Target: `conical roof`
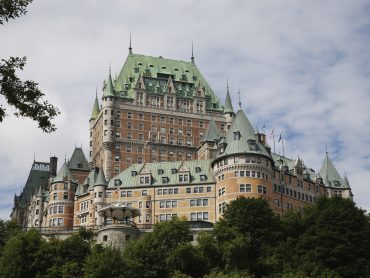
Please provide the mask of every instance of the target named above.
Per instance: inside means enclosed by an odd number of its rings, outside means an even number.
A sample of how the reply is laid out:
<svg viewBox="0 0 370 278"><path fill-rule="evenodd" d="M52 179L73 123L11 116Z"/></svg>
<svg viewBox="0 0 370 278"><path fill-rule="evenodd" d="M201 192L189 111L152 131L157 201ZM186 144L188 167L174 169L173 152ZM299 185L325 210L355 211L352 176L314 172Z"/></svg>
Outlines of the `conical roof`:
<svg viewBox="0 0 370 278"><path fill-rule="evenodd" d="M82 148L78 147L75 147L75 149L68 163L68 167L71 169L80 170L89 170L89 167L88 162L83 152Z"/></svg>
<svg viewBox="0 0 370 278"><path fill-rule="evenodd" d="M106 97L115 97L114 89L112 80L111 76L111 72L109 70L109 75L108 77L106 86L104 91L103 98Z"/></svg>
<svg viewBox="0 0 370 278"><path fill-rule="evenodd" d="M90 120L92 120L96 119L100 111L99 106L97 95L96 95L93 107L91 116Z"/></svg>
<svg viewBox="0 0 370 278"><path fill-rule="evenodd" d="M226 135L226 140L227 146L225 150L224 155L230 154L243 153L258 153L270 156L263 145L257 140L257 136L255 135L255 131L249 121L244 112L240 108L234 118L229 130Z"/></svg>
<svg viewBox="0 0 370 278"><path fill-rule="evenodd" d="M215 142L215 141L220 139L221 135L221 133L216 124L214 120L212 118L209 123L208 127L202 140L202 142Z"/></svg>
<svg viewBox="0 0 370 278"><path fill-rule="evenodd" d="M329 187L334 186L338 187L338 186L342 187L346 185L338 172L335 167L328 155L326 152L326 156L322 166L319 172L319 173L322 178L325 185Z"/></svg>
<svg viewBox="0 0 370 278"><path fill-rule="evenodd" d="M104 172L102 168L100 168L99 172L95 181L94 186L101 186L99 185L107 186L107 182L105 178Z"/></svg>
<svg viewBox="0 0 370 278"><path fill-rule="evenodd" d="M232 105L231 98L229 93L229 89L227 87L227 92L226 97L224 109L224 114L229 113L235 114L234 113L233 107Z"/></svg>
<svg viewBox="0 0 370 278"><path fill-rule="evenodd" d="M66 176L69 180L73 180L73 178L69 168L66 162L65 162L59 171L57 175L53 180L53 182L59 182L64 181L64 180Z"/></svg>
<svg viewBox="0 0 370 278"><path fill-rule="evenodd" d="M37 193L36 197L37 196L38 197L42 197L43 196L42 187L43 186L39 186Z"/></svg>

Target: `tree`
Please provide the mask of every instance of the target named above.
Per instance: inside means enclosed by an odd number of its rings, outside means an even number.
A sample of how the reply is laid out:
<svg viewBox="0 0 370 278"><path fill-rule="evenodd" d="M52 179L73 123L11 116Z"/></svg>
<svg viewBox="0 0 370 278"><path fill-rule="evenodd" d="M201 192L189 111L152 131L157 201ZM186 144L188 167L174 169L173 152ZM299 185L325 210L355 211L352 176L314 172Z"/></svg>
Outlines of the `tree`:
<svg viewBox="0 0 370 278"><path fill-rule="evenodd" d="M122 277L130 277L125 275L126 271L126 266L121 253L119 249L115 249L110 247L104 247L101 245L95 245L92 250L92 253L86 259L84 266L84 277L91 278Z"/></svg>
<svg viewBox="0 0 370 278"><path fill-rule="evenodd" d="M251 198L239 197L227 206L222 218L215 226L213 233L215 241L215 247L210 246L210 242L206 242L208 250L217 250L218 256L222 258L222 263L221 267L227 271L237 270L240 271L246 271L257 277L269 274L268 264L266 264L265 257L266 250L274 246L281 236L281 226L279 218L275 215L266 200ZM213 253L206 252L206 257L215 256ZM205 251L204 240L201 243L201 249ZM207 261L212 261L208 258Z"/></svg>
<svg viewBox="0 0 370 278"><path fill-rule="evenodd" d="M43 99L44 95L37 87L38 84L33 81L21 81L16 74L16 70L23 70L26 62L26 57L11 57L7 60L1 59L0 64L0 95L3 95L9 106L13 107L15 110L13 114L17 117L26 117L36 121L41 129L45 132L49 133L55 131L56 128L52 121L60 113L58 109ZM10 19L14 19L26 13L26 8L33 0L0 0L0 25L2 25ZM6 115L6 108L0 104L0 122L3 122L4 118Z"/></svg>
<svg viewBox="0 0 370 278"><path fill-rule="evenodd" d="M171 221L161 222L155 225L152 233L144 235L137 240L131 243L124 251L124 258L127 264L127 268L126 272L129 277L170 277L172 271L180 270L186 274L188 273L176 268L182 268L182 266L170 266L167 264L175 261L178 262L177 257L188 250L178 250L182 244L190 241L189 236L189 225L185 220L174 217ZM170 258L172 253L174 258Z"/></svg>
<svg viewBox="0 0 370 278"><path fill-rule="evenodd" d="M1 219L0 220L0 254L1 256L2 249L6 242L11 236L20 231L20 227L16 222L12 221L5 221Z"/></svg>
<svg viewBox="0 0 370 278"><path fill-rule="evenodd" d="M298 270L304 273L308 276L320 276L322 272L330 273L331 277L337 276L340 277L369 277L370 273L370 225L369 218L364 211L356 207L354 201L338 197L320 198L315 206L306 209L301 217L301 223L299 226L303 226L303 230L299 235L292 233L286 235L291 238L285 246L285 251L289 251L288 255L291 269ZM293 221L291 225L297 226Z"/></svg>
<svg viewBox="0 0 370 278"><path fill-rule="evenodd" d="M6 243L1 257L0 258L0 277L13 278L20 278L35 277L39 271L40 266L36 263L40 248L44 241L38 231L32 229L27 232L22 232L15 235L9 239Z"/></svg>

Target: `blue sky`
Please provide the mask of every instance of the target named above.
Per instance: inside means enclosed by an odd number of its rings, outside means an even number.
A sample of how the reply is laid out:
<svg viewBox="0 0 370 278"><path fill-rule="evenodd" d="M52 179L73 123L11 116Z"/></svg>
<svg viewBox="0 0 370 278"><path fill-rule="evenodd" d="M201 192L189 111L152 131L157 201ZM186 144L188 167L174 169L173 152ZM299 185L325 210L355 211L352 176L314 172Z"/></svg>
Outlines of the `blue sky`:
<svg viewBox="0 0 370 278"><path fill-rule="evenodd" d="M268 134L273 126L277 134L284 129L285 143L285 154L289 157L300 156L309 167L318 170L324 161L326 144L330 155L340 174L347 173L353 190L355 202L361 207L370 211L370 195L368 191L370 160L370 69L370 22L369 1L323 0L298 1L294 0L271 1L173 1L167 0L157 1L39 0L29 6L27 15L0 26L0 57L27 56L29 61L20 76L37 81L49 100L60 108L62 114L56 121L58 131L50 135L42 133L32 121L8 116L0 126L0 218L7 218L10 214L14 193L19 194L27 178L35 152L37 161L48 161L50 155L58 155L60 167L65 156L70 156L75 145L82 145L87 155L88 137L88 122L94 98L96 85L100 89L111 62L113 74L119 72L128 54L129 34L132 30L133 51L137 53L189 61L191 54L191 43L193 39L196 63L218 96L224 101L227 75L235 109L238 101L236 92L240 89L243 107L254 126L265 126ZM281 145L276 143L276 151L281 153Z"/></svg>

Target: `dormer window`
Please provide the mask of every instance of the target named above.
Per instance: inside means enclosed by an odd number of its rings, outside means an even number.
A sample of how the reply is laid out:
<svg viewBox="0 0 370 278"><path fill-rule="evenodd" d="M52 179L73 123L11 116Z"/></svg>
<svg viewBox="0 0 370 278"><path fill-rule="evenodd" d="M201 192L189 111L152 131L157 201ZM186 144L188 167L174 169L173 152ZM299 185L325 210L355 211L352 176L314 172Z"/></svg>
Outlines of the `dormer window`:
<svg viewBox="0 0 370 278"><path fill-rule="evenodd" d="M200 173L201 172L201 168L199 167L195 167L195 171L196 173Z"/></svg>
<svg viewBox="0 0 370 278"><path fill-rule="evenodd" d="M234 133L234 140L240 140L241 136L239 131L235 132Z"/></svg>
<svg viewBox="0 0 370 278"><path fill-rule="evenodd" d="M179 177L179 182L188 182L189 180L189 174L180 174Z"/></svg>
<svg viewBox="0 0 370 278"><path fill-rule="evenodd" d="M257 150L257 147L256 140L248 140L248 143L250 150Z"/></svg>
<svg viewBox="0 0 370 278"><path fill-rule="evenodd" d="M162 177L162 182L163 184L167 184L169 182L169 178L167 177Z"/></svg>
<svg viewBox="0 0 370 278"><path fill-rule="evenodd" d="M162 169L158 169L158 175L160 175L164 174L164 170Z"/></svg>
<svg viewBox="0 0 370 278"><path fill-rule="evenodd" d="M140 184L150 184L150 177L148 176L144 176L140 177Z"/></svg>
<svg viewBox="0 0 370 278"><path fill-rule="evenodd" d="M338 181L333 181L334 185L334 186L338 186L339 187L340 186L340 182Z"/></svg>
<svg viewBox="0 0 370 278"><path fill-rule="evenodd" d="M133 176L133 177L137 175L137 171L131 171L131 176Z"/></svg>
<svg viewBox="0 0 370 278"><path fill-rule="evenodd" d="M200 181L206 181L207 180L207 176L205 175L200 175Z"/></svg>
<svg viewBox="0 0 370 278"><path fill-rule="evenodd" d="M115 179L114 182L115 186L120 186L122 183L120 179Z"/></svg>
<svg viewBox="0 0 370 278"><path fill-rule="evenodd" d="M173 168L172 170L171 168L171 172L172 174L176 174L177 173L177 169Z"/></svg>

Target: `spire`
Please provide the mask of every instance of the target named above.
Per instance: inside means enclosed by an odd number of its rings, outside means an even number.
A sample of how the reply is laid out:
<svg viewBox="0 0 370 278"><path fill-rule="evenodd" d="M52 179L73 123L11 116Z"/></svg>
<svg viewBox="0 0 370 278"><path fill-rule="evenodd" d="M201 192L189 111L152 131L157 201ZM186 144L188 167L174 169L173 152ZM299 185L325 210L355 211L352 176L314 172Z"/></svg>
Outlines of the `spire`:
<svg viewBox="0 0 370 278"><path fill-rule="evenodd" d="M230 94L229 92L228 79L227 80L227 91L225 103L224 110L224 114L228 113L233 114L234 114L234 111L232 105Z"/></svg>
<svg viewBox="0 0 370 278"><path fill-rule="evenodd" d="M115 97L114 88L113 89L113 84L111 76L111 67L109 67L109 74L106 87L105 88L103 95L103 99L105 97Z"/></svg>
<svg viewBox="0 0 370 278"><path fill-rule="evenodd" d="M238 111L239 110L241 110L241 103L240 92L240 88L238 91L239 105Z"/></svg>
<svg viewBox="0 0 370 278"><path fill-rule="evenodd" d="M99 106L97 95L97 89L96 91L96 95L93 107L91 116L90 120L92 120L96 119L100 111Z"/></svg>
<svg viewBox="0 0 370 278"><path fill-rule="evenodd" d="M131 39L131 33L130 31L129 44L129 54L133 54L132 51L132 45L131 42L132 44Z"/></svg>
<svg viewBox="0 0 370 278"><path fill-rule="evenodd" d="M191 55L191 62L194 63L194 55L193 46L193 42L192 40L192 44Z"/></svg>
<svg viewBox="0 0 370 278"><path fill-rule="evenodd" d="M202 142L214 142L220 138L221 137L221 133L216 124L214 120L212 118L209 123L208 127L202 140Z"/></svg>
<svg viewBox="0 0 370 278"><path fill-rule="evenodd" d="M59 171L57 175L53 180L53 182L62 182L66 176L69 180L73 180L73 178L69 168L66 162L65 162Z"/></svg>
<svg viewBox="0 0 370 278"><path fill-rule="evenodd" d="M105 177L104 172L102 168L101 169L100 167L99 172L95 181L94 186L107 186L107 183Z"/></svg>
<svg viewBox="0 0 370 278"><path fill-rule="evenodd" d="M322 166L319 172L320 175L323 179L324 184L329 187L331 186L335 186L337 183L337 186L343 186L344 182L335 167L328 155L328 152L326 152L326 156Z"/></svg>

